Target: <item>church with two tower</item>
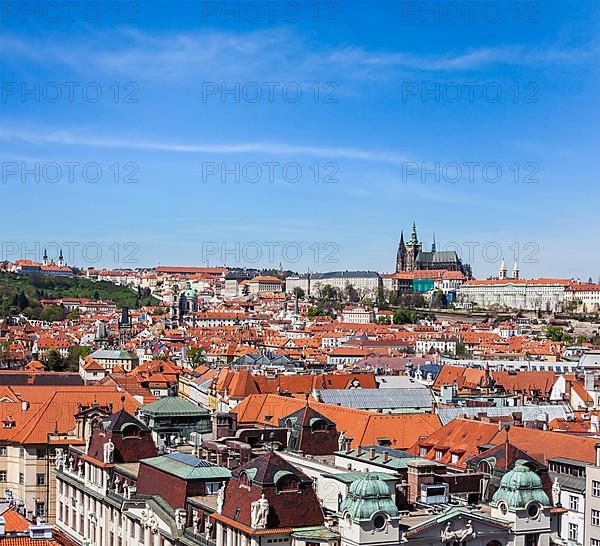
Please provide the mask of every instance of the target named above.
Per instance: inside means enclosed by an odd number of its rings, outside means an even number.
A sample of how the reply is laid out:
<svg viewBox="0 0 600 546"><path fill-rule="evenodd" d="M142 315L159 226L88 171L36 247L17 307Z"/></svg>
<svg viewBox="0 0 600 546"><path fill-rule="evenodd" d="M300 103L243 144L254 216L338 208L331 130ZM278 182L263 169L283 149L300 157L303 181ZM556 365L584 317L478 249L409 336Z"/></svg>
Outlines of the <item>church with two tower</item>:
<svg viewBox="0 0 600 546"><path fill-rule="evenodd" d="M468 279L472 276L471 269L468 264L463 264L456 251L452 250L446 251L438 251L436 247L435 236L434 234L431 250L427 251L423 249L423 243L418 239L416 225L417 224L413 223L411 238L405 243L403 232L401 234L396 256L396 273L429 270L461 271Z"/></svg>

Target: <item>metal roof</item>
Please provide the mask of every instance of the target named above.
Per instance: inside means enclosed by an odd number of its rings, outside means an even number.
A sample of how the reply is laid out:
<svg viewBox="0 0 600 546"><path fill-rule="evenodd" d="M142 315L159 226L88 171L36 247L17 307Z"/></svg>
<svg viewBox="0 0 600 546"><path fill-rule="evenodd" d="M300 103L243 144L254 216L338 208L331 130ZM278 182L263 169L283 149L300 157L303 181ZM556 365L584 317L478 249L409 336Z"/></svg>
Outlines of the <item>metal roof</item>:
<svg viewBox="0 0 600 546"><path fill-rule="evenodd" d="M558 405L527 405L492 407L466 407L444 408L438 408L436 412L443 426L465 414L470 417L483 413L491 417L507 417L516 412L520 412L524 421L531 421L545 419L547 414L548 421L558 418L565 418L573 413L569 405L564 404Z"/></svg>
<svg viewBox="0 0 600 546"><path fill-rule="evenodd" d="M142 460L142 463L160 470L164 472L186 480L199 479L209 480L214 479L226 479L231 476L231 472L226 468L218 466L211 462L182 453L176 452L169 454Z"/></svg>
<svg viewBox="0 0 600 546"><path fill-rule="evenodd" d="M141 414L154 417L199 417L209 415L209 411L183 399L175 396L169 396L155 401L139 408L138 412Z"/></svg>
<svg viewBox="0 0 600 546"><path fill-rule="evenodd" d="M359 409L390 409L413 408L421 408L428 409L432 407L433 397L428 389L418 388L386 388L382 389L329 389L316 391L316 396L319 401L327 404L338 405Z"/></svg>

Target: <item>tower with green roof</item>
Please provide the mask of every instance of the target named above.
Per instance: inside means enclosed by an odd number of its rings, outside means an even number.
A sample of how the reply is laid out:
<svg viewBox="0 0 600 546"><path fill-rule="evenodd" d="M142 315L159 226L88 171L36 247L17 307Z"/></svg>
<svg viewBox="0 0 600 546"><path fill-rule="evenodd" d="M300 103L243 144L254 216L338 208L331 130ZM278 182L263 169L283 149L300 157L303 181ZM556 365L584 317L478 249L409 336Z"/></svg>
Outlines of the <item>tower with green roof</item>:
<svg viewBox="0 0 600 546"><path fill-rule="evenodd" d="M549 536L552 531L550 513L552 505L547 493L544 491L541 478L531 468L528 461L520 459L515 462L514 468L505 474L501 481L500 486L492 498L491 505L492 509L491 516L499 520L509 522L515 537L513 546L523 546L534 543L538 546L547 546Z"/></svg>
<svg viewBox="0 0 600 546"><path fill-rule="evenodd" d="M340 507L340 521L339 526L341 538L341 546L366 546L371 545L384 546L388 544L398 544L399 538L399 512L392 498L391 492L388 486L378 475L366 472L363 477L353 482L349 487L347 495Z"/></svg>

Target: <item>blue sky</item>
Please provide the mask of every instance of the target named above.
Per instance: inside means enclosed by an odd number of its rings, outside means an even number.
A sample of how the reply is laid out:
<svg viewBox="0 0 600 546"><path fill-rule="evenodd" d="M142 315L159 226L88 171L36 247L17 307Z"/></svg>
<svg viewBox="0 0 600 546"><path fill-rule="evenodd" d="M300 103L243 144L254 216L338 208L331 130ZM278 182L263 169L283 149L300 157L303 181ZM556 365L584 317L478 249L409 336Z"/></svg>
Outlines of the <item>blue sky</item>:
<svg viewBox="0 0 600 546"><path fill-rule="evenodd" d="M517 254L523 276L599 277L598 161L598 27L600 6L596 1L483 2L470 13L464 2L403 2L397 1L281 2L270 12L265 2L120 2L109 1L69 12L42 1L39 12L24 13L20 2L3 3L0 66L2 73L0 136L2 215L2 259L32 258L44 247L66 246L75 264L120 267L163 264L277 266L298 270L369 269L392 271L400 230L408 231L416 220L421 240L429 247L434 231L439 248L457 249L480 278L496 272L500 254L511 267Z"/></svg>

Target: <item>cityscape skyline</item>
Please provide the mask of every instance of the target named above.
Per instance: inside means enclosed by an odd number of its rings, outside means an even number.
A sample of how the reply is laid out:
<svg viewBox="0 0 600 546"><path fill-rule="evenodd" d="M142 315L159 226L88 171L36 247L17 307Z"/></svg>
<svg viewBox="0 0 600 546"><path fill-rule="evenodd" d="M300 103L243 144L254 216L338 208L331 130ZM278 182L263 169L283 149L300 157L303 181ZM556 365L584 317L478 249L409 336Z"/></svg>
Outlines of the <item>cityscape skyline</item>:
<svg viewBox="0 0 600 546"><path fill-rule="evenodd" d="M474 249L471 265L477 277L495 274L500 258L493 250L497 244L508 264L517 256L525 276L597 277L600 265L593 250L600 225L594 207L600 195L595 151L599 145L597 115L597 4L554 2L524 4L517 14L513 2L499 2L501 14L463 11L456 21L434 1L434 15L419 11L419 2L383 3L377 11L365 2L323 4L318 14L305 2L299 20L278 11L252 19L248 13L220 13L218 3L182 3L186 18L176 16L164 3L147 3L115 13L108 7L95 19L76 10L69 21L66 11L55 22L49 14L4 13L2 43L11 54L2 56L1 187L5 201L27 203L28 223L17 206L5 209L3 242L28 248L54 241L99 244L103 253L99 265L123 267L123 250L116 261L110 247L135 244L138 264L202 262L203 245L234 246L297 243L303 255L297 263L281 255L263 265L318 270L341 268L391 270L399 233L416 219L428 247L434 231L441 247L459 246L463 260ZM322 263L327 244L334 244L336 263ZM77 255L74 263L96 265Z"/></svg>

